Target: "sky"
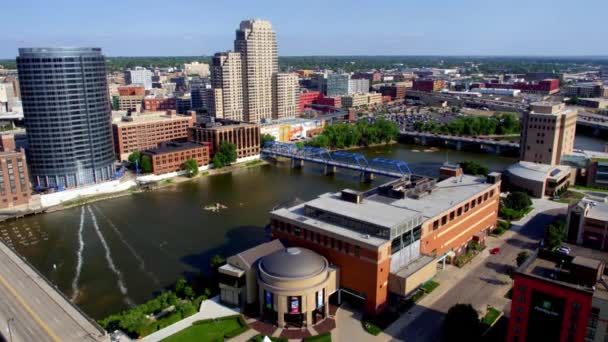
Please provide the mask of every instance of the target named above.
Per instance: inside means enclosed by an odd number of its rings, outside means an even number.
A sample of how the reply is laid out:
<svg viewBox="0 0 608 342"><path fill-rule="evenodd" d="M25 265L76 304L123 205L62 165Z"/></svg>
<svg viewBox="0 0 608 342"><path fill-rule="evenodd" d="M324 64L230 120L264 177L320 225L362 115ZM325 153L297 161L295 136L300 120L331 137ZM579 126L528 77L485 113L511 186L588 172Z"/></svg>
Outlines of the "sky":
<svg viewBox="0 0 608 342"><path fill-rule="evenodd" d="M18 47L59 46L100 46L107 56L199 56L232 49L234 34L241 20L255 18L270 20L277 35L279 55L303 56L312 55L527 55L557 56L608 55L608 26L605 22L608 0L382 0L213 0L12 0L3 0L0 4L3 25L0 31L0 58L15 58Z"/></svg>

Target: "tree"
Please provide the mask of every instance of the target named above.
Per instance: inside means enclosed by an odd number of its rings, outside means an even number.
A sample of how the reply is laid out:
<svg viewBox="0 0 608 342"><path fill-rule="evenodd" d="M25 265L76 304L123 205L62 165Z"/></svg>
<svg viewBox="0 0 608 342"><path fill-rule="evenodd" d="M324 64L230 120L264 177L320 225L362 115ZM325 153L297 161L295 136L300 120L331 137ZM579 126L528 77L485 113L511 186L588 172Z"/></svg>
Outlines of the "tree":
<svg viewBox="0 0 608 342"><path fill-rule="evenodd" d="M566 226L564 220L557 220L545 227L545 241L548 248L551 249L555 248L561 245L565 240L567 236Z"/></svg>
<svg viewBox="0 0 608 342"><path fill-rule="evenodd" d="M504 205L508 208L519 211L524 210L532 206L532 202L528 194L524 192L511 192L504 200Z"/></svg>
<svg viewBox="0 0 608 342"><path fill-rule="evenodd" d="M219 150L216 152L212 160L214 168L220 168L225 166L229 166L231 163L235 162L237 158L236 145L230 142L222 141L220 144Z"/></svg>
<svg viewBox="0 0 608 342"><path fill-rule="evenodd" d="M141 152L137 151L133 151L128 157L128 161L133 164L134 164L137 162L139 163L141 160Z"/></svg>
<svg viewBox="0 0 608 342"><path fill-rule="evenodd" d="M519 252L516 259L516 263L518 267L522 265L528 258L529 257L529 253L526 251L521 251L523 252Z"/></svg>
<svg viewBox="0 0 608 342"><path fill-rule="evenodd" d="M458 341L475 342L480 341L481 337L480 330L480 322L477 311L469 304L456 304L449 309L443 324L442 335L442 341Z"/></svg>
<svg viewBox="0 0 608 342"><path fill-rule="evenodd" d="M176 282L174 289L176 294L181 297L182 296L187 285L186 279L184 277L180 277Z"/></svg>
<svg viewBox="0 0 608 342"><path fill-rule="evenodd" d="M261 134L260 137L260 143L262 148L267 142L274 142L276 139L273 135L269 134Z"/></svg>
<svg viewBox="0 0 608 342"><path fill-rule="evenodd" d="M194 159L187 159L183 164L183 168L186 170L189 177L193 177L197 175L199 171L198 162Z"/></svg>
<svg viewBox="0 0 608 342"><path fill-rule="evenodd" d="M152 164L151 159L148 155L144 155L141 157L141 161L140 166L143 173L148 173L152 172Z"/></svg>
<svg viewBox="0 0 608 342"><path fill-rule="evenodd" d="M487 176L487 175L489 171L488 167L485 166L477 162L473 161L463 161L459 163L459 164L465 174Z"/></svg>

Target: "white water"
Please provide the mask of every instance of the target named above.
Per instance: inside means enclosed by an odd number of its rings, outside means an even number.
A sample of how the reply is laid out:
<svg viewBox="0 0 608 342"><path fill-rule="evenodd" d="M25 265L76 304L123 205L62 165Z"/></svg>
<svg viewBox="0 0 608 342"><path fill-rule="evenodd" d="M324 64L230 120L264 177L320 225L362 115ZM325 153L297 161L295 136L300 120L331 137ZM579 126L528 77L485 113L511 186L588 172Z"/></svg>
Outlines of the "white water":
<svg viewBox="0 0 608 342"><path fill-rule="evenodd" d="M84 242L83 238L84 218L85 214L84 207L81 207L81 211L79 228L78 235L78 244L77 259L76 272L72 282L72 295L71 299L73 303L77 298L79 294L78 283L82 269L83 259Z"/></svg>
<svg viewBox="0 0 608 342"><path fill-rule="evenodd" d="M147 274L157 283L159 283L158 278L153 274L145 269L145 263L142 257L138 254L133 246L125 239L123 235L113 222L100 210L97 206L93 205L93 209L104 219L124 244L133 256L137 261L141 270Z"/></svg>
<svg viewBox="0 0 608 342"><path fill-rule="evenodd" d="M103 247L105 251L105 257L107 261L109 267L112 271L117 277L117 284L122 294L126 296L125 300L129 306L134 306L134 302L127 296L128 290L124 283L123 277L122 273L118 270L113 261L109 247L104 237L99 228L96 216L95 215L89 206L86 207L92 219L93 225Z"/></svg>

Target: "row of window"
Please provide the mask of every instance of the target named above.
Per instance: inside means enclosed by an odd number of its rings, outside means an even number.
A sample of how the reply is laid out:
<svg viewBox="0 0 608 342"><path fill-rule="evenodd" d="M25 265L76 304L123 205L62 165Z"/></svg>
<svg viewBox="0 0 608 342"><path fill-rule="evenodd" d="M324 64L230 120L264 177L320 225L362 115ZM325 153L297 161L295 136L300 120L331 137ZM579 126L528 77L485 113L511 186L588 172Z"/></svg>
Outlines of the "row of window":
<svg viewBox="0 0 608 342"><path fill-rule="evenodd" d="M476 199L471 200L471 202L465 204L454 210L447 215L445 215L440 219L433 221L433 230L437 230L441 226L443 226L455 219L456 217L460 217L462 214L467 212L471 209L484 202L493 197L495 193L494 189L481 195Z"/></svg>
<svg viewBox="0 0 608 342"><path fill-rule="evenodd" d="M352 245L347 242L320 234L320 233L301 228L282 221L275 221L272 226L274 228L303 239L347 254L352 254L358 258L360 255L360 247L356 245Z"/></svg>

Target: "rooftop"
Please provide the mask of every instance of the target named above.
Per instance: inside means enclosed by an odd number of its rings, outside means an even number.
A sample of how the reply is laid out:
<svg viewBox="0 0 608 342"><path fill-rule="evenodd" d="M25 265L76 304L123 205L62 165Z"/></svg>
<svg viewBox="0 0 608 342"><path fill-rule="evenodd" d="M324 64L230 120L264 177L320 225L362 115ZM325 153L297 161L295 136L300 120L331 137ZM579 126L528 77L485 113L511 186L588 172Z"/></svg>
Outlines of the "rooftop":
<svg viewBox="0 0 608 342"><path fill-rule="evenodd" d="M145 150L144 153L148 154L157 155L174 152L181 151L189 150L191 149L203 147L205 145L189 142L169 142L161 144L158 148Z"/></svg>
<svg viewBox="0 0 608 342"><path fill-rule="evenodd" d="M558 179L566 175L570 172L570 167L563 165L557 165L541 164L524 161L521 161L508 167L507 172L515 176L522 178L540 182L545 182L549 178Z"/></svg>
<svg viewBox="0 0 608 342"><path fill-rule="evenodd" d="M601 221L608 221L608 204L604 202L594 201L593 202L594 204L589 206L589 209L587 213L586 217L589 218Z"/></svg>
<svg viewBox="0 0 608 342"><path fill-rule="evenodd" d="M161 122L171 120L182 120L189 119L192 117L188 115L175 114L168 111L146 112L143 113L133 112L129 115L128 111L112 111L112 124L120 127L124 126L137 125L143 123L148 123Z"/></svg>

